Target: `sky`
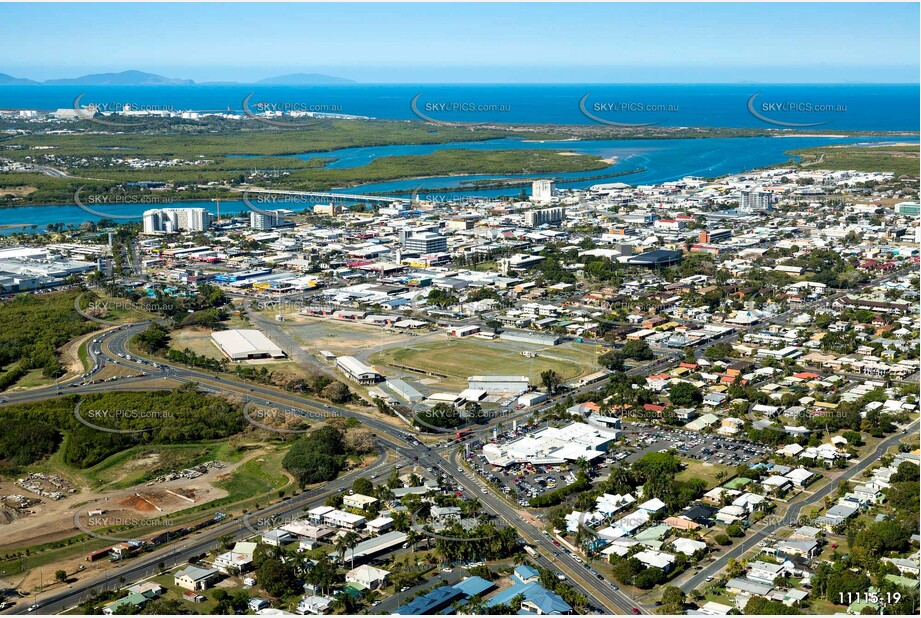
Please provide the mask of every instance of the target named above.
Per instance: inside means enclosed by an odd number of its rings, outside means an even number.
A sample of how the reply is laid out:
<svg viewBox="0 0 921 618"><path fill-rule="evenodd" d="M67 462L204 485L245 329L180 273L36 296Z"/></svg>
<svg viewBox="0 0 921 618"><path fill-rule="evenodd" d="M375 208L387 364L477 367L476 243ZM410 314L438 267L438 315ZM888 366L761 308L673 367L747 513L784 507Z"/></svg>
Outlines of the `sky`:
<svg viewBox="0 0 921 618"><path fill-rule="evenodd" d="M368 83L737 83L788 83L919 82L919 3L804 3L492 4L23 4L0 5L0 73L40 80L133 69L198 81L251 81L294 72L325 73Z"/></svg>

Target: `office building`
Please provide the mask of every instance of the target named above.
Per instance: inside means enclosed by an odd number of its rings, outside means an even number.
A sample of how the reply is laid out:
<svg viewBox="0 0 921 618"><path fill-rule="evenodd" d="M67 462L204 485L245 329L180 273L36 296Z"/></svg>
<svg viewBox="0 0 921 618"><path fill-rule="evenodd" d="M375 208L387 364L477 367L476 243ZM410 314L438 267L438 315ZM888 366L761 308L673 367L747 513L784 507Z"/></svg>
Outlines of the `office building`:
<svg viewBox="0 0 921 618"><path fill-rule="evenodd" d="M437 233L431 232L422 232L406 237L404 246L407 251L423 254L442 252L447 251L447 238Z"/></svg>

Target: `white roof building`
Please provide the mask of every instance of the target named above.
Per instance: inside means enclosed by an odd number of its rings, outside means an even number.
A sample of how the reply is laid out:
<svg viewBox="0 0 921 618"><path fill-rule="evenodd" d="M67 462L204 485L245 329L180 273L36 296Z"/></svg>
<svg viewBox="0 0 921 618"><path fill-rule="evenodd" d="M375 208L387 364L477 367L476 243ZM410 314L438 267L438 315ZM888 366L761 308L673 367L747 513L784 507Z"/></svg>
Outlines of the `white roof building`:
<svg viewBox="0 0 921 618"><path fill-rule="evenodd" d="M257 358L283 358L285 355L283 351L258 330L235 330L230 330L213 332L211 336L212 340L223 353L229 358L236 361Z"/></svg>

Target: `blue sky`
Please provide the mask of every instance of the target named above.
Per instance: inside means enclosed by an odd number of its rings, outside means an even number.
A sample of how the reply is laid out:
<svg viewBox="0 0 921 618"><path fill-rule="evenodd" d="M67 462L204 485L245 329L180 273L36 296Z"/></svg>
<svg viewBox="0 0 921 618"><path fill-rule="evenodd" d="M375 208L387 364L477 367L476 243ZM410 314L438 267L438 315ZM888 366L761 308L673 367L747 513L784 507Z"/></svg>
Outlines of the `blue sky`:
<svg viewBox="0 0 921 618"><path fill-rule="evenodd" d="M324 72L364 82L471 83L504 82L761 82L918 82L919 68L919 9L918 3L628 4L504 4L3 4L0 22L0 72L36 79L70 77L87 73L136 69L200 81L224 80L245 81L294 72Z"/></svg>

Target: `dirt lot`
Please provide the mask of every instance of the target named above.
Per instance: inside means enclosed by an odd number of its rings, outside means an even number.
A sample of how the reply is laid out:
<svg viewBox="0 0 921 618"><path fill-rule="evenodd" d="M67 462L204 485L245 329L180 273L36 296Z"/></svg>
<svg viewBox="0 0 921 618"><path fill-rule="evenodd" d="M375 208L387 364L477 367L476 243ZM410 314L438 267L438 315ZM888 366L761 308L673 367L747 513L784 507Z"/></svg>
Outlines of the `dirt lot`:
<svg viewBox="0 0 921 618"><path fill-rule="evenodd" d="M414 340L412 336L404 333L390 332L378 326L330 319L294 315L288 316L282 325L285 330L308 351L315 353L325 349L337 355L349 355L353 356L382 347Z"/></svg>
<svg viewBox="0 0 921 618"><path fill-rule="evenodd" d="M52 541L76 533L73 519L76 512L83 519L87 510L104 509L107 517L137 518L141 516L164 515L224 497L227 492L214 486L214 482L227 478L242 462L227 465L222 469L209 469L207 473L193 480L179 479L162 483L150 484L116 492L94 492L84 488L78 493L57 501L42 498L42 503L32 507L33 514L25 514L6 524L0 523L0 551L12 549L26 544L33 545ZM1 482L0 495L18 494L33 497L11 482Z"/></svg>

